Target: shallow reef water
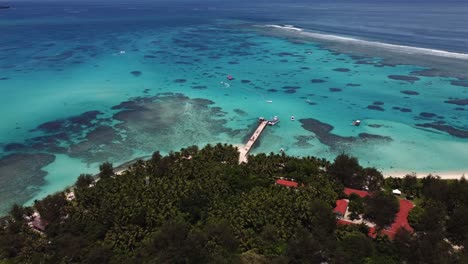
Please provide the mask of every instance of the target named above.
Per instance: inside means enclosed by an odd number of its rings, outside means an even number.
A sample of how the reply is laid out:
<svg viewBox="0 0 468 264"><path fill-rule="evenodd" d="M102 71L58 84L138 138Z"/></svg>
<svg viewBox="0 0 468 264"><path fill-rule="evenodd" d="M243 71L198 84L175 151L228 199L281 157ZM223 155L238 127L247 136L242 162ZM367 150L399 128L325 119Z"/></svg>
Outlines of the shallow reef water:
<svg viewBox="0 0 468 264"><path fill-rule="evenodd" d="M129 160L150 155L157 150L166 153L194 144L200 146L216 142L243 144L257 125L257 118L278 116L281 120L276 126L268 127L252 153L286 151L288 155L301 156L313 155L330 159L343 152L355 155L365 164L386 171L459 171L468 168L468 86L466 80L448 76L433 76L415 60L413 64L389 64L383 58L361 56L329 49L325 45L305 39L268 35L258 31L244 21L218 20L209 21L192 19L174 24L170 18L149 18L138 20L115 19L97 26L87 20L66 24L45 20L49 34L40 34L24 23L9 28L5 38L0 39L0 51L8 51L0 58L0 109L3 113L0 129L0 163L1 197L0 212L4 212L13 202L27 203L72 184L81 172L97 173L98 164L108 160L117 165ZM350 125L357 119L363 121L359 127Z"/></svg>

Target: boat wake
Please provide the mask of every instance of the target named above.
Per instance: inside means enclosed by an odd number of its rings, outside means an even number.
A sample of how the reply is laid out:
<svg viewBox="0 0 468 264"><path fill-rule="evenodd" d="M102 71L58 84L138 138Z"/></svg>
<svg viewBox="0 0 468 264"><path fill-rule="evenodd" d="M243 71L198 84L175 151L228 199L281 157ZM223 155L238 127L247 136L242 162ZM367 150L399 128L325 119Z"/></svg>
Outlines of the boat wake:
<svg viewBox="0 0 468 264"><path fill-rule="evenodd" d="M433 49L409 46L385 43L376 41L371 41L335 35L304 31L304 29L298 28L291 25L257 25L257 27L270 28L270 29L281 30L286 31L284 32L294 33L300 36L308 37L321 40L328 41L338 42L363 46L382 48L388 50L401 53L412 54L430 55L434 56L459 59L468 60L468 54L464 53L451 52L442 50Z"/></svg>

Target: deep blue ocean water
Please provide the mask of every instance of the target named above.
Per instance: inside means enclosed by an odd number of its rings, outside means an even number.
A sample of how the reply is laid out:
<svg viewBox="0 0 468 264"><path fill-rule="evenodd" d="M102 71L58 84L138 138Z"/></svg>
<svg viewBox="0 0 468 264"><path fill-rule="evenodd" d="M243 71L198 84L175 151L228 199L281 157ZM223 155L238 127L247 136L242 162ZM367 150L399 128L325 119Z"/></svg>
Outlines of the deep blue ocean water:
<svg viewBox="0 0 468 264"><path fill-rule="evenodd" d="M155 3L60 2L9 2L13 9L0 10L0 112L0 211L4 212L13 202L28 203L72 184L80 173L96 173L99 163L108 161L119 164L131 159L150 155L155 149L166 153L188 145L220 142L243 144L255 126L257 117L280 116L280 124L267 130L252 153L277 152L282 148L290 155L312 155L332 159L342 151L358 156L363 164L384 170L387 174L417 171L427 173L466 172L468 168L468 82L459 76L422 74L427 55L409 57L415 62L402 65L388 64L383 58L358 56L353 52L338 52L320 43L294 36L294 31L286 30L288 35L274 34L257 26L291 24L306 31L348 37L377 42L439 50L463 55L468 52L468 5L461 1L448 2L360 1L241 1L159 1ZM463 72L465 61L453 58L454 70ZM364 122L360 127L349 126L355 118ZM233 75L236 80L228 81L226 75Z"/></svg>

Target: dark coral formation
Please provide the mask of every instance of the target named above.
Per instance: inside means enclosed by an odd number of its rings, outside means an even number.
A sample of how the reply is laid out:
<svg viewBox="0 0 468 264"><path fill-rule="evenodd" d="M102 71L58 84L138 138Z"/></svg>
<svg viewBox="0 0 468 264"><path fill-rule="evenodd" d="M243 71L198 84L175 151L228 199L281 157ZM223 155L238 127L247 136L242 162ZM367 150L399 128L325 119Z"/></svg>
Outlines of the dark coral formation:
<svg viewBox="0 0 468 264"><path fill-rule="evenodd" d="M0 185L0 212L6 212L14 202L15 203L22 204L30 200L37 191L39 186L44 185L44 178L47 173L42 169L55 160L55 156L50 154L40 153L33 154L19 153L17 154L13 154L0 158Z"/></svg>
<svg viewBox="0 0 468 264"><path fill-rule="evenodd" d="M35 129L32 131L40 131L46 133L76 132L81 131L84 127L88 127L93 125L98 116L104 114L99 111L89 111L82 114L75 116L70 117L66 119L55 120L41 124Z"/></svg>
<svg viewBox="0 0 468 264"><path fill-rule="evenodd" d="M372 134L366 133L361 133L357 136L361 139L364 140L377 140L388 141L392 141L392 138L388 136L384 136Z"/></svg>
<svg viewBox="0 0 468 264"><path fill-rule="evenodd" d="M326 82L326 80L318 79L313 79L309 81L312 83L322 83Z"/></svg>
<svg viewBox="0 0 468 264"><path fill-rule="evenodd" d="M297 93L295 92L302 87L299 86L284 86L281 88L285 91L283 92L286 93L290 94Z"/></svg>
<svg viewBox="0 0 468 264"><path fill-rule="evenodd" d="M110 160L114 160L123 161L124 159L118 156L129 158L133 152L124 145L120 144L123 140L123 139L119 132L112 127L103 125L97 127L93 130L87 133L84 140L70 146L69 155L72 157L80 158L88 162L102 162Z"/></svg>
<svg viewBox="0 0 468 264"><path fill-rule="evenodd" d="M368 105L367 108L368 109L379 111L385 111L385 109L380 106L376 105Z"/></svg>
<svg viewBox="0 0 468 264"><path fill-rule="evenodd" d="M131 72L130 72L133 76L138 77L142 75L142 72L140 71L133 71Z"/></svg>
<svg viewBox="0 0 468 264"><path fill-rule="evenodd" d="M6 145L5 145L3 149L6 152L18 152L27 151L28 147L26 145L19 143L11 143Z"/></svg>
<svg viewBox="0 0 468 264"><path fill-rule="evenodd" d="M305 135L298 135L300 136L295 136L296 142L293 144L297 147L304 148L309 148L313 146L313 145L308 142L316 137L315 136Z"/></svg>
<svg viewBox="0 0 468 264"><path fill-rule="evenodd" d="M39 132L43 135L27 139L24 144L20 144L16 143L7 145L5 148L6 151L44 151L52 153L57 153L70 154L69 146L71 146L84 137L85 137L87 132L96 128L101 124L110 122L110 119L101 118L97 117L103 113L97 111L89 111L77 116L73 116L68 118L47 122L40 125L30 132Z"/></svg>
<svg viewBox="0 0 468 264"><path fill-rule="evenodd" d="M427 112L422 112L418 115L424 118L432 118L437 116L436 114Z"/></svg>
<svg viewBox="0 0 468 264"><path fill-rule="evenodd" d="M324 123L318 120L310 118L305 119L300 119L303 128L314 133L319 141L324 144L334 149L338 149L348 144L353 143L362 143L370 141L374 141L387 142L392 141L391 137L364 133L359 134L358 137L345 137L334 134L331 132L334 128L332 125Z"/></svg>
<svg viewBox="0 0 468 264"><path fill-rule="evenodd" d="M445 101L445 103L458 105L461 106L467 106L468 104L468 99L451 99L453 100L449 100Z"/></svg>
<svg viewBox="0 0 468 264"><path fill-rule="evenodd" d="M343 90L340 88L329 88L329 91L332 92L340 92Z"/></svg>
<svg viewBox="0 0 468 264"><path fill-rule="evenodd" d="M304 55L300 55L288 52L281 52L274 54L281 57L292 57L301 58L305 58L305 56Z"/></svg>
<svg viewBox="0 0 468 264"><path fill-rule="evenodd" d="M296 90L302 88L299 86L283 86L282 89L289 90L291 89Z"/></svg>
<svg viewBox="0 0 468 264"><path fill-rule="evenodd" d="M279 90L275 89L269 89L266 91L271 92L276 92Z"/></svg>
<svg viewBox="0 0 468 264"><path fill-rule="evenodd" d="M414 76L398 75L389 75L388 78L395 80L405 81L407 82L414 83L416 81L420 80L420 78Z"/></svg>
<svg viewBox="0 0 468 264"><path fill-rule="evenodd" d="M176 79L175 78L174 83L184 83L188 81L185 79Z"/></svg>
<svg viewBox="0 0 468 264"><path fill-rule="evenodd" d="M202 90L207 89L207 86L202 85L198 85L196 86L192 86L192 89L198 90Z"/></svg>
<svg viewBox="0 0 468 264"><path fill-rule="evenodd" d="M401 92L401 93L409 95L419 95L419 93L415 91L408 90L399 91Z"/></svg>
<svg viewBox="0 0 468 264"><path fill-rule="evenodd" d="M77 116L43 123L30 132L42 134L40 136L32 137L21 143L14 143L4 146L5 151L15 152L19 151L61 153L78 158L88 163L105 162L103 161L120 162L128 159L132 156L135 149L150 152L156 149L169 151L175 146L181 146L205 142L214 135L231 132L224 125L227 121L221 118L227 114L221 108L210 106L215 103L205 98L197 98L191 99L180 94L165 93L150 97L139 97L112 107L116 112L112 118L121 122L116 125L111 118L101 118L102 113L98 111L90 111ZM163 146L157 146L147 143L148 139L152 142L163 142ZM198 124L202 122L202 127Z"/></svg>
<svg viewBox="0 0 468 264"><path fill-rule="evenodd" d="M468 131L466 130L458 129L452 126L448 125L443 122L439 121L439 122L428 123L420 124L416 124L416 126L426 128L430 128L441 131L445 132L453 136L460 138L468 138Z"/></svg>
<svg viewBox="0 0 468 264"><path fill-rule="evenodd" d="M248 113L240 109L234 109L233 111L240 116L248 116Z"/></svg>
<svg viewBox="0 0 468 264"><path fill-rule="evenodd" d="M227 121L221 118L227 114L218 107L211 107L215 103L210 100L202 98L196 98L192 99L180 94L174 94L168 93L145 98L136 98L132 100L132 104L126 103L124 107L120 107L122 110L114 114L113 118L122 122L115 127L120 131L124 131L127 136L125 140L125 145L130 149L139 149L147 152L151 152L155 149L168 150L189 145L198 144L204 142L209 138L213 140L218 135L222 133L229 133L231 130L225 127ZM148 139L158 139L153 143L148 145ZM157 141L159 145L154 145Z"/></svg>
<svg viewBox="0 0 468 264"><path fill-rule="evenodd" d="M412 110L408 108L400 107L392 107L392 109L397 110L399 110L400 112L409 113L407 112L412 112Z"/></svg>
<svg viewBox="0 0 468 264"><path fill-rule="evenodd" d="M451 81L451 84L455 86L468 87L468 81L464 80L466 81L460 80L456 80L458 81Z"/></svg>
<svg viewBox="0 0 468 264"><path fill-rule="evenodd" d="M343 68L335 68L337 69L333 69L333 71L342 72L349 72L350 70L351 69Z"/></svg>

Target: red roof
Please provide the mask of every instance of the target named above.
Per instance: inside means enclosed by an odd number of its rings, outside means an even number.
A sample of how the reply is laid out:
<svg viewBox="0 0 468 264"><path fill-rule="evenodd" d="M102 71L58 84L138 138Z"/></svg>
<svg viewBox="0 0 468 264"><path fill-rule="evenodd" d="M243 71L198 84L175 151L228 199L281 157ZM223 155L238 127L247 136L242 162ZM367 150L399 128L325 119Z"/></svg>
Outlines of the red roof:
<svg viewBox="0 0 468 264"><path fill-rule="evenodd" d="M369 195L370 194L366 191L359 190L348 188L344 188L344 193L349 196L350 195L354 193L363 198Z"/></svg>
<svg viewBox="0 0 468 264"><path fill-rule="evenodd" d="M392 224L390 228L382 231L382 233L386 234L387 235L391 238L395 238L394 237L396 233L399 228L403 228L412 233L413 232L413 228L409 225L407 218L410 212L414 206L412 202L407 200L400 200L400 209L396 216L394 223Z"/></svg>
<svg viewBox="0 0 468 264"><path fill-rule="evenodd" d="M336 206L333 211L340 214L344 215L348 206L349 201L345 199L341 199L336 201Z"/></svg>
<svg viewBox="0 0 468 264"><path fill-rule="evenodd" d="M298 183L293 181L284 180L282 179L278 179L276 182L276 184L288 187L292 187L296 188L298 187Z"/></svg>
<svg viewBox="0 0 468 264"><path fill-rule="evenodd" d="M376 228L374 227L369 227L369 229L368 236L374 238L378 237L377 236Z"/></svg>
<svg viewBox="0 0 468 264"><path fill-rule="evenodd" d="M407 200L400 200L400 209L397 214L394 222L389 229L382 230L381 233L387 235L391 239L393 239L395 235L399 228L403 228L412 233L413 229L409 224L407 220L408 215L414 206L412 202ZM355 223L345 220L340 219L336 221L340 225L350 225ZM368 235L373 238L375 238L377 234L374 227L370 227ZM342 200L337 200L337 208L338 206L338 202ZM337 209L335 208L334 212Z"/></svg>

